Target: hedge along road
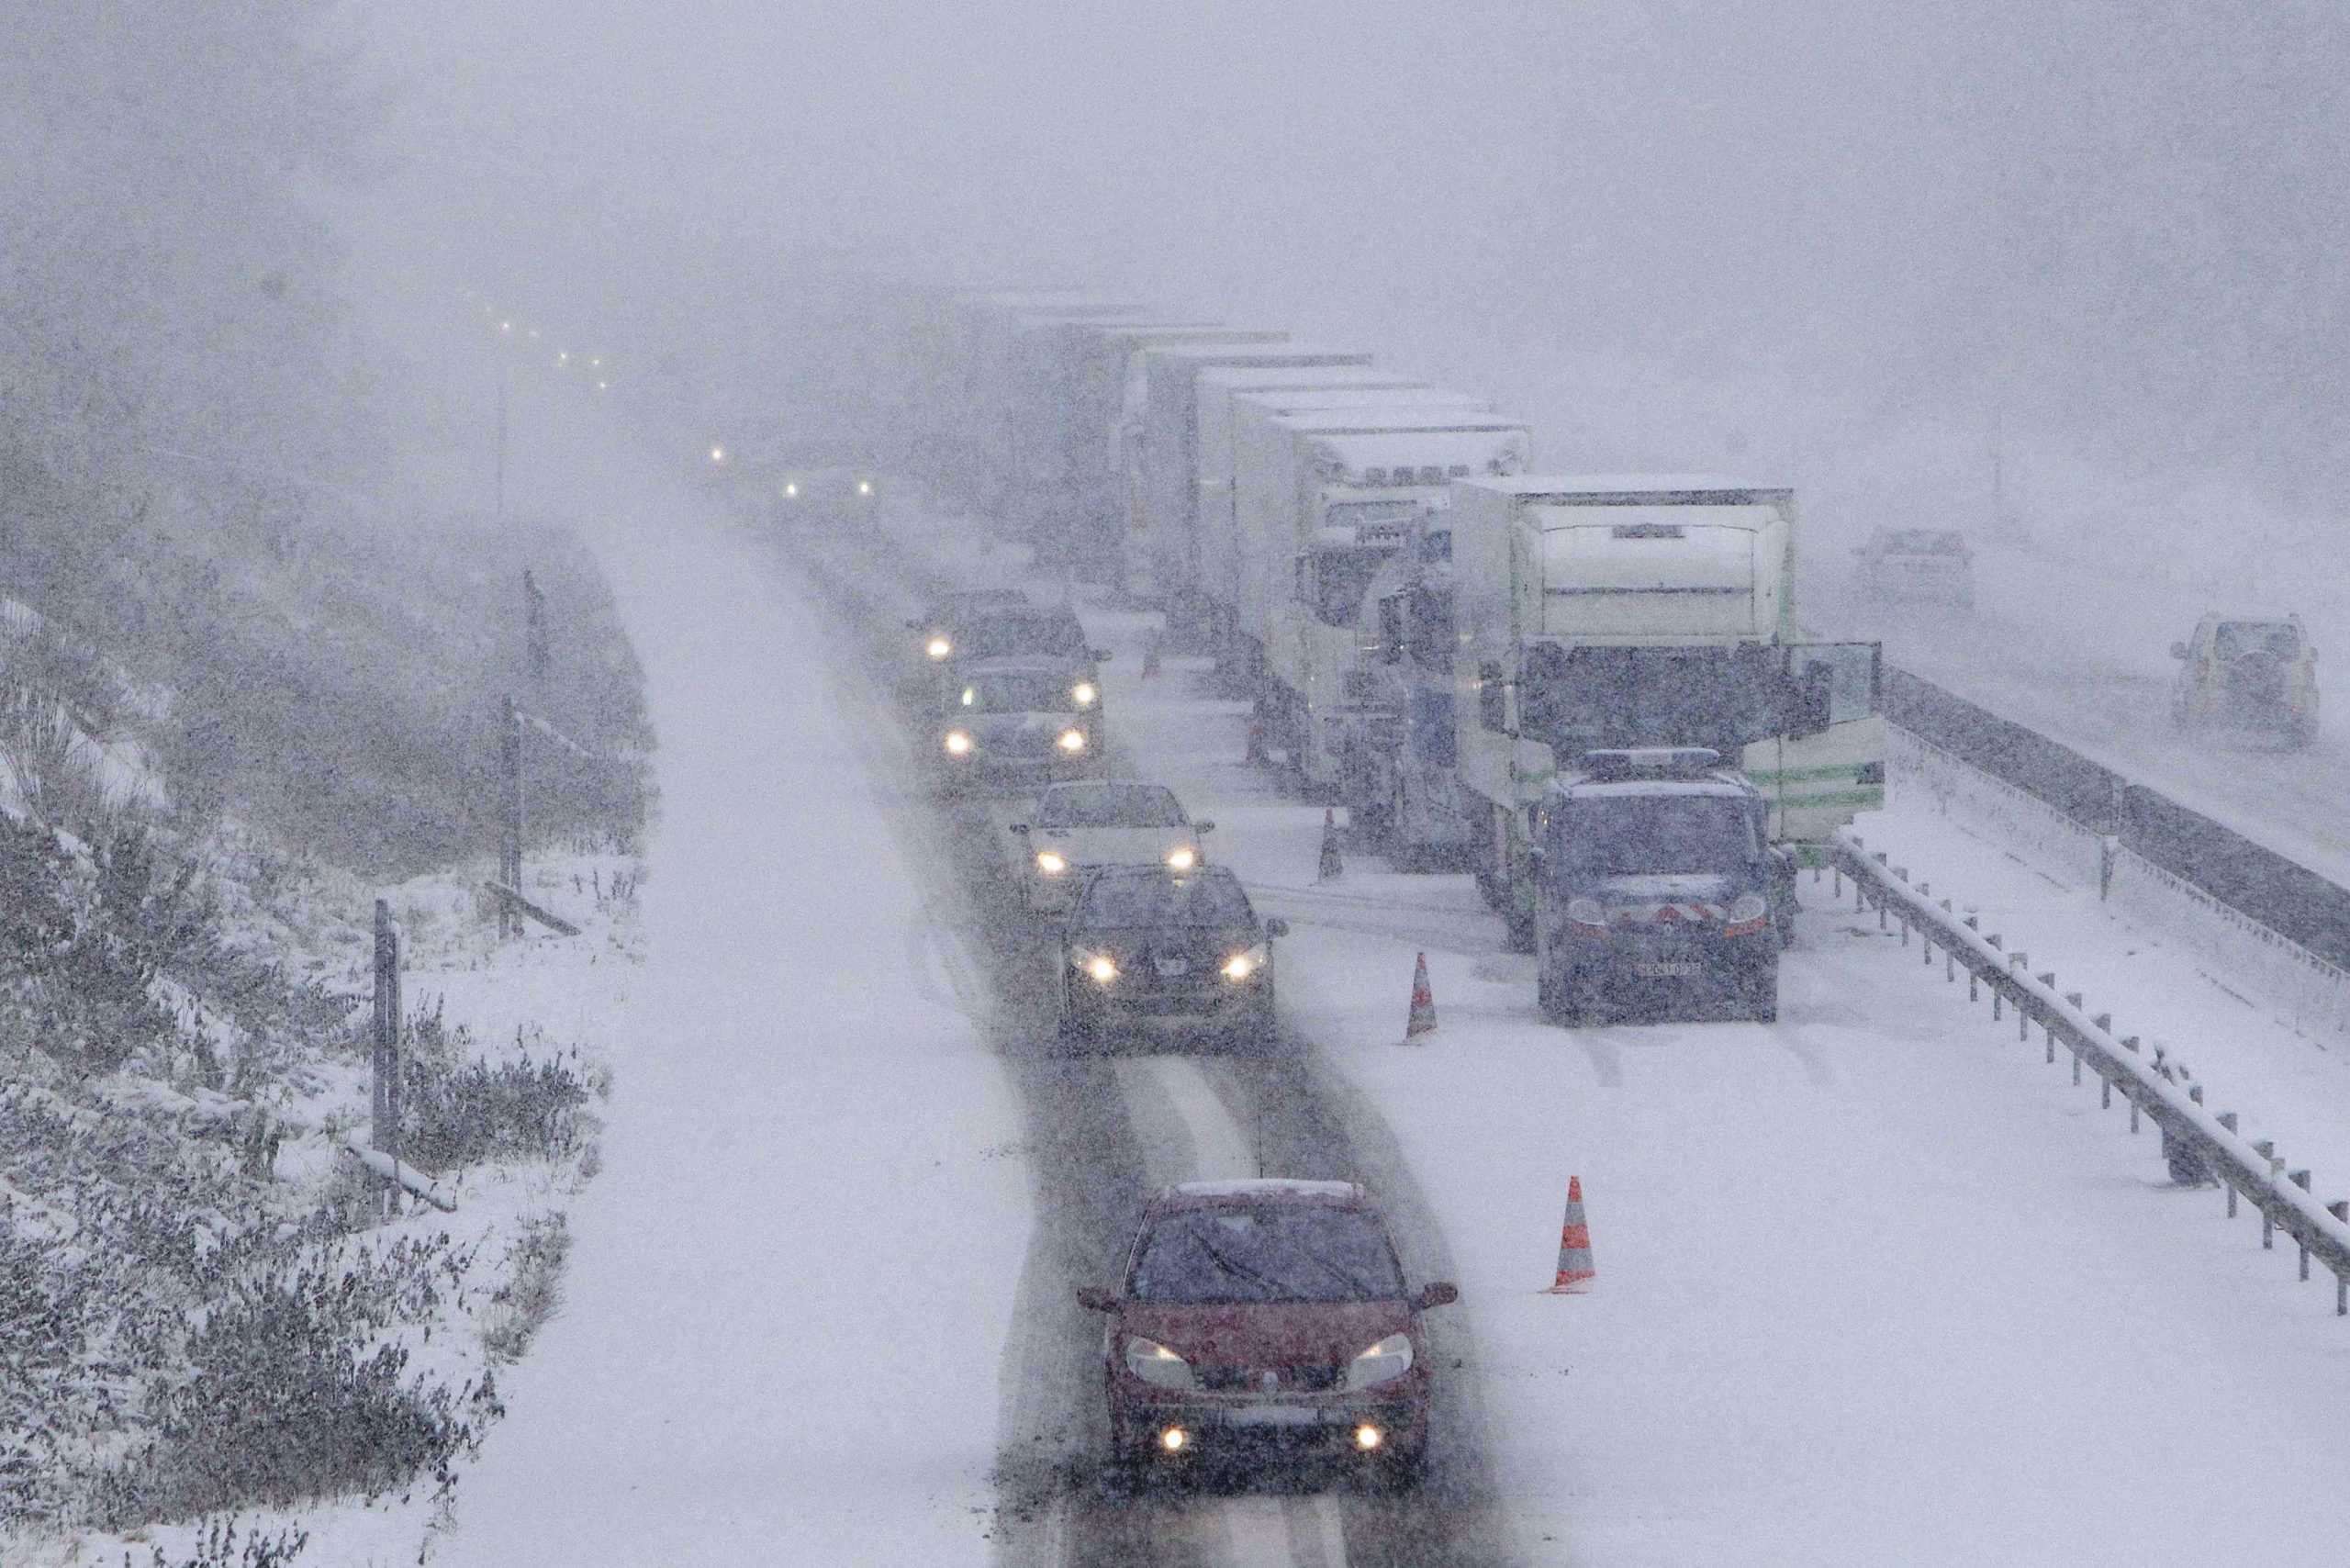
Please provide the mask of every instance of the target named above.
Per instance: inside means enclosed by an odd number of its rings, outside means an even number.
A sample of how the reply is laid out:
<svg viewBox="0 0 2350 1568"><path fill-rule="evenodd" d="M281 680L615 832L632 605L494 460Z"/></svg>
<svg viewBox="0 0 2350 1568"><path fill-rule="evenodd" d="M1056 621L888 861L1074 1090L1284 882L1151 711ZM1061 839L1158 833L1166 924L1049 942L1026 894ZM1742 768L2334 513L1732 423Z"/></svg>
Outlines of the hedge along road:
<svg viewBox="0 0 2350 1568"><path fill-rule="evenodd" d="M1360 1181L1383 1202L1412 1280L1448 1276L1448 1249L1391 1136L1291 1023L1261 1051L1225 1052L1182 1036L1120 1042L1100 1054L1067 1055L1057 1042L1050 931L1026 917L1008 879L1010 823L1028 814L1026 800L979 800L942 809L923 782L931 771L903 729L860 722L867 775L903 782L886 793L909 861L929 872L925 893L934 913L981 960L986 1025L1022 1097L1037 1224L1022 1272L1019 1306L1005 1352L999 1508L1006 1562L1023 1564L1299 1564L1299 1568L1498 1562L1498 1526L1483 1450L1473 1350L1460 1315L1438 1310L1425 1319L1436 1363L1447 1372L1434 1412L1428 1474L1413 1493L1390 1495L1317 1465L1220 1478L1198 1488L1125 1487L1100 1462L1107 1443L1100 1373L1101 1319L1075 1305L1078 1284L1115 1282L1148 1193L1179 1180L1258 1174ZM840 646L862 649L862 668L841 667L843 707L867 718L893 709L890 678L911 606L901 588L839 541L808 540L816 552L797 564L832 599Z"/></svg>

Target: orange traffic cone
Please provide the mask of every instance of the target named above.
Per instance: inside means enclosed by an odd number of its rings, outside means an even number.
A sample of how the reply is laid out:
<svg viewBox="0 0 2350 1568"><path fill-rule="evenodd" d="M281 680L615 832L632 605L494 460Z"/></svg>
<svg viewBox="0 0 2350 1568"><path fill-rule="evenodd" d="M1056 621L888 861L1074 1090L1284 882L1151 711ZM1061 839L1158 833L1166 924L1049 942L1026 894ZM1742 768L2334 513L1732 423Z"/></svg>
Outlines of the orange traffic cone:
<svg viewBox="0 0 2350 1568"><path fill-rule="evenodd" d="M1334 809L1326 808L1319 854L1318 880L1335 879L1343 873Z"/></svg>
<svg viewBox="0 0 2350 1568"><path fill-rule="evenodd" d="M1587 1282L1596 1277L1578 1176L1571 1176L1555 1281L1548 1294L1582 1294Z"/></svg>
<svg viewBox="0 0 2350 1568"><path fill-rule="evenodd" d="M1406 1030L1406 1041L1433 1031L1438 1026L1427 964L1424 952L1417 955Z"/></svg>

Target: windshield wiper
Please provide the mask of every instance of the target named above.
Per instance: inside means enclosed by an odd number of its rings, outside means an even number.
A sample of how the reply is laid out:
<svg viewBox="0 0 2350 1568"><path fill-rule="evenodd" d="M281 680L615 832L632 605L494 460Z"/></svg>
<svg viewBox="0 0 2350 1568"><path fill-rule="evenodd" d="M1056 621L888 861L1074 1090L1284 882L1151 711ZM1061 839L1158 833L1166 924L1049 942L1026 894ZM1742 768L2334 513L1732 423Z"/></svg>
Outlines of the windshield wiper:
<svg viewBox="0 0 2350 1568"><path fill-rule="evenodd" d="M1281 1299L1292 1293L1285 1292L1279 1282L1227 1257L1204 1237L1194 1234L1194 1238L1203 1253L1227 1276L1254 1283L1265 1294L1259 1299Z"/></svg>

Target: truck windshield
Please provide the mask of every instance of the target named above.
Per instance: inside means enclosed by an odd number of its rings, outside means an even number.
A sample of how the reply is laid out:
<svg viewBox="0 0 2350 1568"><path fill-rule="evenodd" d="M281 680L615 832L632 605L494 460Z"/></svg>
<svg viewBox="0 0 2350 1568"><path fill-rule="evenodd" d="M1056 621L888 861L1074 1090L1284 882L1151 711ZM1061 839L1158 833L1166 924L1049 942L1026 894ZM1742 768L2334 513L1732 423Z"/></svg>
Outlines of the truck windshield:
<svg viewBox="0 0 2350 1568"><path fill-rule="evenodd" d="M1581 877L1728 874L1751 867L1758 852L1751 817L1744 801L1725 796L1625 794L1568 801L1553 816L1551 850L1570 870Z"/></svg>
<svg viewBox="0 0 2350 1568"><path fill-rule="evenodd" d="M1741 746L1774 733L1779 679L1772 649L1757 644L1729 648L1561 647L1544 644L1530 650L1521 693L1522 728L1527 737L1550 745L1563 760L1595 748L1667 745L1706 745L1733 757Z"/></svg>
<svg viewBox="0 0 2350 1568"><path fill-rule="evenodd" d="M1352 548L1318 550L1314 556L1314 603L1316 618L1326 626L1350 628L1359 614L1373 576L1392 552L1383 549Z"/></svg>

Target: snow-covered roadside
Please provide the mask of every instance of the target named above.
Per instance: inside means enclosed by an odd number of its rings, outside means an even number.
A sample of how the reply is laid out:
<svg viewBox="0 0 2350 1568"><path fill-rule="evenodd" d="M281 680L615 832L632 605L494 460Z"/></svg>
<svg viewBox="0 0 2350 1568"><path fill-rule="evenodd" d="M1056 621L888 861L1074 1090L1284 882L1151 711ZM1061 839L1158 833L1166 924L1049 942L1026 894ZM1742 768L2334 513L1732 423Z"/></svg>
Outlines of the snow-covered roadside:
<svg viewBox="0 0 2350 1568"><path fill-rule="evenodd" d="M1109 712L1129 751L1219 823L1214 850L1298 930L1281 954L1286 1008L1387 1120L1446 1231L1482 1353L1494 1454L1527 1558L1640 1563L2141 1562L2268 1553L2284 1562L2322 1558L2350 1516L2322 1479L2350 1460L2334 1410L2350 1387L2350 1349L2323 1291L2295 1286L2287 1262L2258 1251L2256 1226L2228 1228L2216 1203L2166 1192L2154 1146L2047 1070L1868 924L1855 930L1819 890L1788 966L1783 1023L1556 1030L1535 1016L1528 961L1507 956L1462 878L1398 878L1359 857L1336 885L1314 882L1318 810L1272 802L1236 772L1240 721L1181 698L1182 678L1145 685L1122 657L1107 674ZM1588 1298L1545 1296L1568 1175L1583 1177L1601 1273ZM1442 1025L1424 1046L1401 1045L1413 957L1427 949Z"/></svg>
<svg viewBox="0 0 2350 1568"><path fill-rule="evenodd" d="M2067 869L1977 833L1926 799L1904 793L1897 785L1886 809L1863 825L1869 844L1908 867L1931 867L1937 894L1955 894L1963 912L1980 914L1983 931L2000 934L2009 950L2030 953L2035 972L2055 971L2062 990L2082 991L2090 1013L2112 1012L2116 1034L2135 1035L2204 1087L2212 1110L2239 1112L2246 1137L2272 1140L2291 1167L2312 1167L2319 1196L2328 1201L2350 1193L2350 1041L2330 1031L2296 1031L2285 1012L2243 980L2210 962L2178 935L2140 920L2076 882Z"/></svg>
<svg viewBox="0 0 2350 1568"><path fill-rule="evenodd" d="M1506 955L1463 879L1396 877L1359 857L1335 885L1314 880L1320 810L1279 801L1244 767L1238 705L1194 698L1191 662L1170 659L1156 680L1137 673L1143 617L1087 609L1089 629L1121 654L1104 672L1107 722L1130 757L1220 824L1210 849L1297 928L1280 956L1285 1010L1387 1121L1445 1231L1480 1349L1493 1454L1527 1560L1646 1563L2065 1563L2331 1559L2350 1515L2334 1478L2350 1461L2337 1413L2350 1390L2350 1344L2324 1291L2307 1286L2210 1197L2169 1189L2153 1139L2068 1083L1892 940L1840 914L1821 887L1787 967L1781 1023L1557 1030L1536 1017L1528 963ZM1583 1178L1601 1277L1585 1298L1543 1296L1569 1174ZM1413 955L1427 951L1442 1025L1424 1045L1401 1044ZM1940 890L1958 890L1961 875L1920 855Z"/></svg>
<svg viewBox="0 0 2350 1568"><path fill-rule="evenodd" d="M264 908L227 900L235 941L312 976L339 995L364 995L370 953L366 924L375 891L386 895L404 926L404 995L409 1019L431 1018L456 1061L552 1063L582 1086L608 1083L609 1014L627 991L636 955L634 857L614 850L578 848L535 853L526 880L532 896L573 917L581 935L498 944L477 886L463 868L379 890L323 868L295 876ZM273 1164L278 1191L302 1194L298 1207L350 1202L372 1211L344 1240L313 1247L314 1260L374 1278L376 1260L390 1260L404 1308L375 1337L405 1355L399 1380L450 1391L476 1435L495 1423L503 1381L537 1325L534 1294L560 1273L564 1215L597 1166L596 1116L604 1107L590 1094L575 1144L554 1158L470 1162L442 1178L458 1206L450 1214L408 1201L397 1217L375 1224L375 1183L359 1176L340 1146L343 1130L365 1127L370 1090L366 1063L353 1051L313 1054L288 1074L288 1098L270 1104L285 1137ZM411 1562L440 1520L441 1488L421 1474L374 1500L352 1496L234 1514L231 1562L250 1541L308 1540L297 1561L332 1564ZM119 1532L0 1538L0 1561L41 1568L148 1560L214 1562L204 1544L224 1523L217 1518ZM198 1115L223 1097L121 1080L118 1094L156 1114Z"/></svg>
<svg viewBox="0 0 2350 1568"><path fill-rule="evenodd" d="M566 1307L504 1390L509 1412L459 1494L458 1527L435 1561L509 1567L673 1562L979 1562L988 1554L1001 1357L1029 1224L1017 1105L952 978L916 878L890 836L810 614L751 548L699 519L675 478L643 467L622 435L564 405L539 406L524 492L583 520L647 671L663 804L644 895L648 961L615 1028L617 1077L601 1180L578 1212Z"/></svg>

